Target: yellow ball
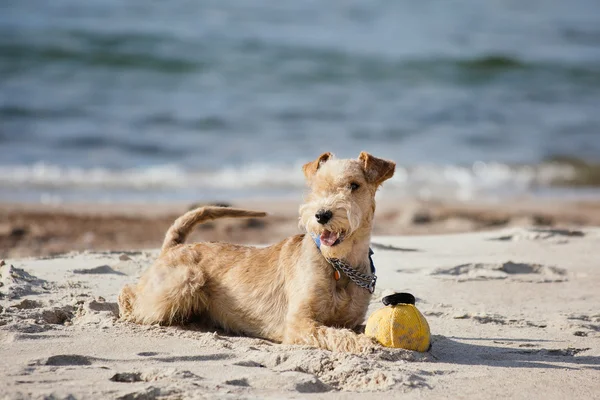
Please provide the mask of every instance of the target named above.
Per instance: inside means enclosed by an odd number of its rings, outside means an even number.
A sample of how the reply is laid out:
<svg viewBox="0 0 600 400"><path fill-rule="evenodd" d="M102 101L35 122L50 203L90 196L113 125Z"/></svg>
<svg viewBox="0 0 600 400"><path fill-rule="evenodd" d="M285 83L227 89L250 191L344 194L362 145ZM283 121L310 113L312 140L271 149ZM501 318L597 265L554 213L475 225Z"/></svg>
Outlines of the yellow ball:
<svg viewBox="0 0 600 400"><path fill-rule="evenodd" d="M365 330L366 335L374 338L384 346L387 347L402 348L415 351L424 352L428 350L430 346L430 328L425 318L413 304L397 304L382 308L374 312L368 319Z"/></svg>

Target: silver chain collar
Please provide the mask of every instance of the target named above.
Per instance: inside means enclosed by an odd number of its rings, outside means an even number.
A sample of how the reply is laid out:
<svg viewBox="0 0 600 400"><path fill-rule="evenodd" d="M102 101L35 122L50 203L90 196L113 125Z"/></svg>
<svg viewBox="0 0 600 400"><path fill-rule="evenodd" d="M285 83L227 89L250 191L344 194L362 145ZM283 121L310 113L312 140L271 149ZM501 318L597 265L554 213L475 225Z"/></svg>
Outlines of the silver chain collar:
<svg viewBox="0 0 600 400"><path fill-rule="evenodd" d="M372 294L374 293L377 277L374 273L370 275L363 274L354 270L350 265L339 259L330 259L326 258L327 262L337 271L342 272L354 283L358 286L367 290Z"/></svg>

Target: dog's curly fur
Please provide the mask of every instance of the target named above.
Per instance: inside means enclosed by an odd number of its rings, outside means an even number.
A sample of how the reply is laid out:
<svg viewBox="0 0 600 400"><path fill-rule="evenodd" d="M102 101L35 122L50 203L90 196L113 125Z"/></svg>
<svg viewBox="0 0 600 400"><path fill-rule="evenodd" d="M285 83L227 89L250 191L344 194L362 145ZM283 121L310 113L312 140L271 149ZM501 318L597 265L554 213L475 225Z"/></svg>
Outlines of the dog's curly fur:
<svg viewBox="0 0 600 400"><path fill-rule="evenodd" d="M196 224L223 217L262 217L265 213L231 208L203 207L189 212L177 219L167 232L159 258L143 275L137 284L124 287L119 296L120 315L122 320L145 324L172 324L184 322L192 317L206 317L227 331L284 343L309 345L335 351L359 353L372 351L377 345L372 339L351 330L363 322L371 296L368 291L355 285L344 276L336 281L333 277L333 269L325 258L343 259L361 273L370 274L369 245L375 207L375 192L382 183L394 174L395 164L363 152L357 159L335 159L331 153L325 153L302 167L311 191L306 203L300 207L300 225L308 233L293 236L269 247L259 248L223 243L184 244L186 237ZM318 250L310 235L326 234L340 239L335 243L324 244ZM327 222L315 216L321 210L331 211Z"/></svg>

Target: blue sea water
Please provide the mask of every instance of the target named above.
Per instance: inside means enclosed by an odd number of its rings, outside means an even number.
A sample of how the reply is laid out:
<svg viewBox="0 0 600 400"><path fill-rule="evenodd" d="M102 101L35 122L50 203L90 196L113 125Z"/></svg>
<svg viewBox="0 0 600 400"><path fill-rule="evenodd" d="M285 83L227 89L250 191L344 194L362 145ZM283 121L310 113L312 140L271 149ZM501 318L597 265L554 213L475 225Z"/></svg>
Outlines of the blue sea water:
<svg viewBox="0 0 600 400"><path fill-rule="evenodd" d="M178 0L169 1L57 0L6 1L0 13L0 201L167 201L256 196L296 196L303 186L300 165L327 150L344 157L356 157L361 150L397 161L399 168L387 191L400 196L434 198L502 197L519 195L598 196L597 188L555 188L556 181L568 180L576 173L569 165L546 162L557 155L595 162L600 161L600 2L593 0L558 1L554 0L366 1Z"/></svg>

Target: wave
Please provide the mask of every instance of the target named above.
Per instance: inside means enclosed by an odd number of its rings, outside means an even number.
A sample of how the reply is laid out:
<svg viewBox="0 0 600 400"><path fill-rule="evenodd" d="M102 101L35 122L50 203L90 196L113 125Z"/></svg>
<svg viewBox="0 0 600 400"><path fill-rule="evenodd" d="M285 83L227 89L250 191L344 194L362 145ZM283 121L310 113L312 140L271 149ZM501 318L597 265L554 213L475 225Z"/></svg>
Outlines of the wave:
<svg viewBox="0 0 600 400"><path fill-rule="evenodd" d="M467 57L407 55L400 58L385 54L368 54L345 51L340 49L296 44L281 44L275 41L225 37L198 38L193 41L165 35L124 33L107 33L80 31L60 31L38 32L34 35L15 35L0 29L0 65L4 69L18 73L58 63L69 69L78 66L101 67L122 70L148 70L169 74L182 74L204 72L211 70L226 74L250 76L269 74L289 82L309 83L361 81L374 82L400 80L412 82L423 80L457 80L463 83L475 84L508 72L529 75L543 73L546 79L565 79L588 84L600 83L600 65L591 61L586 64L573 65L554 61L526 60L512 54L495 53L474 55Z"/></svg>
<svg viewBox="0 0 600 400"><path fill-rule="evenodd" d="M9 70L11 64L18 69L25 67L38 67L46 65L59 63L72 68L72 64L96 67L104 67L118 69L140 69L161 71L167 73L185 73L201 69L204 64L190 58L164 52L163 48L178 45L176 41L154 35L130 34L104 34L89 32L71 31L63 32L59 31L39 32L34 35L20 35L9 32L0 31L3 37L11 40L0 39L0 58Z"/></svg>
<svg viewBox="0 0 600 400"><path fill-rule="evenodd" d="M230 167L212 171L191 171L172 165L120 170L97 168L86 169L61 167L56 165L38 163L33 165L0 166L0 187L4 187L4 193L11 188L21 191L51 191L55 192L79 190L98 190L108 193L112 191L151 192L155 193L185 191L221 193L225 195L230 191L246 192L252 195L262 195L296 193L306 187L299 163L289 166L262 164L251 164L239 167ZM446 166L424 165L409 167L398 167L395 176L387 182L385 192L389 195L425 198L456 198L465 200L484 195L512 195L526 193L534 189L577 182L580 177L577 168L567 163L547 162L535 165L510 165L499 163L477 162L468 166L450 165Z"/></svg>
<svg viewBox="0 0 600 400"><path fill-rule="evenodd" d="M142 190L146 189L197 188L207 187L211 188L234 189L246 187L295 187L301 185L301 180L294 180L291 174L296 175L300 168L284 170L266 165L250 165L239 168L226 168L216 171L188 171L175 165L165 165L153 167L116 170L101 168L84 169L80 168L68 168L42 163L37 163L30 166L0 166L0 184L14 187L65 188L86 188L129 189Z"/></svg>
<svg viewBox="0 0 600 400"><path fill-rule="evenodd" d="M234 48L241 53L258 56L269 63L271 67L278 66L284 76L309 83L349 81L360 81L373 82L394 80L399 79L412 82L434 80L457 80L464 84L477 84L506 73L517 73L528 76L543 74L546 79L565 79L588 84L600 84L600 65L594 61L584 64L576 64L547 60L527 60L516 55L504 53L486 53L464 57L417 55L407 55L400 57L383 54L366 54L358 52L349 52L339 49L297 45L284 45L253 39L234 44Z"/></svg>
<svg viewBox="0 0 600 400"><path fill-rule="evenodd" d="M181 73L193 71L200 68L202 64L179 58L161 57L157 55L129 52L105 51L90 49L74 49L55 45L37 46L33 45L25 46L17 44L0 44L0 53L4 59L11 59L19 63L27 62L31 64L40 64L56 62L71 63L76 63L90 66L111 67L121 69L143 69L156 70L169 73Z"/></svg>
<svg viewBox="0 0 600 400"><path fill-rule="evenodd" d="M72 118L85 116L85 113L78 110L68 109L70 110L55 110L47 108L38 108L22 106L15 106L8 105L4 106L0 106L0 118L9 119L19 119L38 118L51 119Z"/></svg>

